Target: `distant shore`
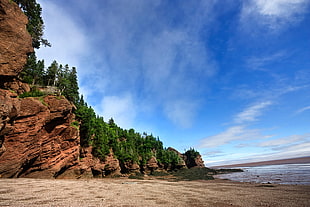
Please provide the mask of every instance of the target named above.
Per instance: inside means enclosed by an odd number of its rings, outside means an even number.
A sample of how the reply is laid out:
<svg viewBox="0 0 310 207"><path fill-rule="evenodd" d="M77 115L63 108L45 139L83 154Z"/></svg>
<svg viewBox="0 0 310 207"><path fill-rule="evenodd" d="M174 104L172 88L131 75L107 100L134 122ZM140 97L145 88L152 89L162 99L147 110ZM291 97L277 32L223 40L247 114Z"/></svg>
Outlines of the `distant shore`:
<svg viewBox="0 0 310 207"><path fill-rule="evenodd" d="M228 165L214 166L210 167L216 169L221 168L227 168L244 167L253 167L267 165L272 165L289 164L299 164L310 163L310 156L308 157L293 158L287 159L274 160L268 161L254 162L248 163L234 164Z"/></svg>
<svg viewBox="0 0 310 207"><path fill-rule="evenodd" d="M138 180L123 178L110 179L66 180L28 179L21 178L17 179L0 179L0 206L112 206L125 206L129 207L138 206L194 206L198 207L207 206L214 207L237 206L241 207L256 206L265 206L282 207L280 206L303 207L310 206L310 186L257 184L241 183L218 179L206 181L187 181L171 182L164 180L153 179L151 180Z"/></svg>

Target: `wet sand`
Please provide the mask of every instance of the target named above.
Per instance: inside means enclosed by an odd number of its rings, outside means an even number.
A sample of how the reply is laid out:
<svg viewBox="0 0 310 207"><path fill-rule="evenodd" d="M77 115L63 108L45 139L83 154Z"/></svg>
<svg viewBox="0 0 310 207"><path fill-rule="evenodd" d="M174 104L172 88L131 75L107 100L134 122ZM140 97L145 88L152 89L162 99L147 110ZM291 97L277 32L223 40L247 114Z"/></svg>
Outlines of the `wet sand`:
<svg viewBox="0 0 310 207"><path fill-rule="evenodd" d="M0 179L0 206L112 206L120 206L124 207L137 206L197 206L223 207L226 206L268 206L303 207L310 206L310 186L253 184L247 183L241 183L218 179L210 181L187 181L171 182L164 180L153 180L113 179L68 180L27 179L26 179Z"/></svg>

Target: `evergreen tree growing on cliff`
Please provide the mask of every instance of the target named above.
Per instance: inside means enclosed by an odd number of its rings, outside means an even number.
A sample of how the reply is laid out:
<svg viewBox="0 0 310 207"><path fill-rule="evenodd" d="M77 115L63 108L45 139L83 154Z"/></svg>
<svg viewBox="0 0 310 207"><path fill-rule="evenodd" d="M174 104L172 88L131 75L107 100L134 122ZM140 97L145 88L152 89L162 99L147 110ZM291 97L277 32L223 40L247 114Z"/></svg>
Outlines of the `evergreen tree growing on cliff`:
<svg viewBox="0 0 310 207"><path fill-rule="evenodd" d="M24 66L24 70L20 73L20 77L26 82L33 85L36 84L42 85L43 84L44 70L44 60L39 60L38 62L35 53L31 53L28 58L27 61L26 65Z"/></svg>
<svg viewBox="0 0 310 207"><path fill-rule="evenodd" d="M39 49L41 45L46 46L51 46L51 45L48 41L48 40L43 38L44 23L42 17L41 18L42 9L40 5L35 1L37 0L13 0L22 10L28 18L28 20L27 29L30 34L32 38L32 46L35 48Z"/></svg>
<svg viewBox="0 0 310 207"><path fill-rule="evenodd" d="M59 66L56 60L55 59L52 63L47 69L45 77L45 82L44 80L45 85L50 86L56 86L57 76L59 72Z"/></svg>
<svg viewBox="0 0 310 207"><path fill-rule="evenodd" d="M76 104L79 98L79 94L78 90L79 90L77 78L77 72L75 67L72 67L71 71L69 71L68 77L69 87L65 90L65 94L64 95L71 101L75 104Z"/></svg>

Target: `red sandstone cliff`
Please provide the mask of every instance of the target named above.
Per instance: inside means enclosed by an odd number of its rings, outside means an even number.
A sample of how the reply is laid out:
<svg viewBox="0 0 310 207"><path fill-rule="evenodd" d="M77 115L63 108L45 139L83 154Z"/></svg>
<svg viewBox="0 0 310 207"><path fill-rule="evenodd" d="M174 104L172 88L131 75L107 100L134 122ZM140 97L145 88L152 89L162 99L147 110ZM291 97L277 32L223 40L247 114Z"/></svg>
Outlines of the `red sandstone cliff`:
<svg viewBox="0 0 310 207"><path fill-rule="evenodd" d="M38 98L28 98L20 99L16 97L16 94L6 91L0 89L0 99L4 94L5 99L1 99L1 105L11 106L11 110L8 122L4 124L4 129L1 130L2 140L2 153L0 157L0 172L3 177L35 177L46 178L57 177L63 170L75 165L79 155L79 141L78 130L70 124L74 118L73 110L73 106L69 101L64 98L60 99L52 96L47 96L41 100Z"/></svg>
<svg viewBox="0 0 310 207"><path fill-rule="evenodd" d="M74 117L73 111L74 107L69 101L62 97L48 96L41 98L18 98L18 94L29 90L29 86L18 80L17 76L22 70L26 62L27 54L33 51L31 37L26 29L27 18L14 2L7 0L0 0L0 176L5 177L56 177L66 169L76 164L79 154L79 142L78 129L70 125Z"/></svg>

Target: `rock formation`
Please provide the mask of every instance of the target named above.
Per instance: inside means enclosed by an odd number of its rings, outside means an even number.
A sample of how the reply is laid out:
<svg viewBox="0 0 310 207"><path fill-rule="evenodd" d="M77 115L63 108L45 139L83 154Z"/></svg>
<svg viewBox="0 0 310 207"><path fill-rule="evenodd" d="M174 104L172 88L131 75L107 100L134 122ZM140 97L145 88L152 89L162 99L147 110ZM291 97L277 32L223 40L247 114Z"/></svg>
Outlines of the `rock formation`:
<svg viewBox="0 0 310 207"><path fill-rule="evenodd" d="M202 159L201 155L198 155L195 159L191 160L192 159L188 159L185 155L185 161L188 168L197 167L202 168L200 167L205 167L204 162Z"/></svg>
<svg viewBox="0 0 310 207"><path fill-rule="evenodd" d="M28 53L33 52L32 39L26 29L26 24L28 23L28 19L20 9L14 2L7 0L0 0L0 49L0 74L7 76L17 76L22 70L26 62L27 56Z"/></svg>
<svg viewBox="0 0 310 207"><path fill-rule="evenodd" d="M6 105L8 110L5 111L8 120L4 123L1 132L2 141L1 148L2 153L0 157L0 172L3 177L34 177L47 178L56 177L66 169L76 164L79 154L79 142L78 129L70 125L74 118L73 110L73 106L69 101L64 98L59 99L53 96L47 96L41 100L38 98L29 98L19 99L11 92L0 90L1 93L4 94L5 99L1 99L1 105Z"/></svg>

